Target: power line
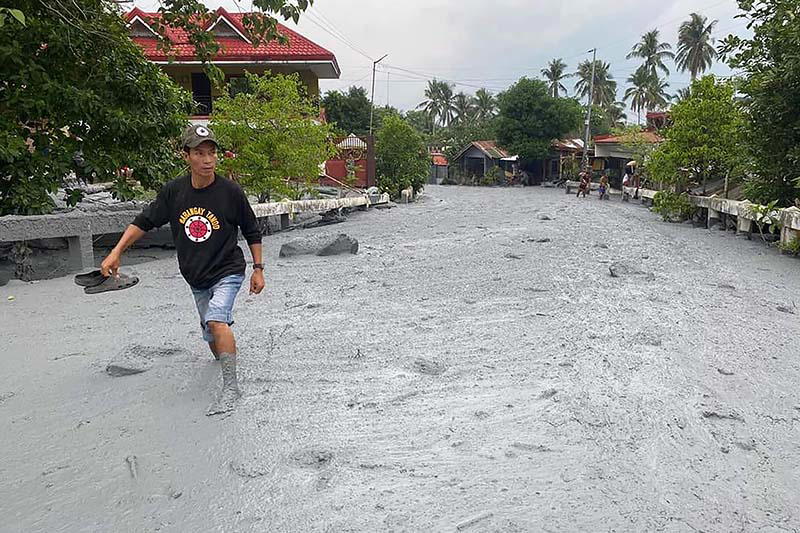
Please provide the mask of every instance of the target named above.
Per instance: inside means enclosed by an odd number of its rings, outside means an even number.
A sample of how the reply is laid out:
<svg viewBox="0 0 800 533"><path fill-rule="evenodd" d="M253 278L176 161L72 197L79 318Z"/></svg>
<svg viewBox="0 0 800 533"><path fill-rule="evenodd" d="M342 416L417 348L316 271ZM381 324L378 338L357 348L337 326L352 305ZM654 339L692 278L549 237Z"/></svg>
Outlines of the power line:
<svg viewBox="0 0 800 533"><path fill-rule="evenodd" d="M371 61L373 61L372 57L352 43L345 37L337 34L335 28L333 29L326 27L323 22L316 18L308 11L306 11L303 17L324 31L356 52Z"/></svg>

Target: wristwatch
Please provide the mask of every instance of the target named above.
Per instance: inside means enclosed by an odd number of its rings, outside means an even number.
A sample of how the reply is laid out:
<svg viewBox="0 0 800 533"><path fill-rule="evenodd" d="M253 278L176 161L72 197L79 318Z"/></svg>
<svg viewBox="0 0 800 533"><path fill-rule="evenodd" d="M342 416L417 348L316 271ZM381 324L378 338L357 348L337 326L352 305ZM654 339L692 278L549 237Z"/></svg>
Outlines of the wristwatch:
<svg viewBox="0 0 800 533"><path fill-rule="evenodd" d="M263 271L264 269L264 265L261 263L253 263L252 267L254 270L259 269Z"/></svg>

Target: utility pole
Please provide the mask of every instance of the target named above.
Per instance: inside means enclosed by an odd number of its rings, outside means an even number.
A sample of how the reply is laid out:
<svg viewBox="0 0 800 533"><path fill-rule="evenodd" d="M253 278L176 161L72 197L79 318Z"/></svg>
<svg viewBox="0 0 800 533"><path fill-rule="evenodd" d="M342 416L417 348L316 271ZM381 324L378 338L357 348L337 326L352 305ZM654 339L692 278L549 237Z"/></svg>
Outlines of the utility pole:
<svg viewBox="0 0 800 533"><path fill-rule="evenodd" d="M375 80L376 71L376 67L378 63L379 63L389 55L385 54L384 56L377 60L373 62L372 82L371 101L370 118L369 135L372 136L373 134L373 126L374 104Z"/></svg>
<svg viewBox="0 0 800 533"><path fill-rule="evenodd" d="M589 98L587 108L587 115L585 127L584 146L582 165L584 171L588 165L589 159L588 151L589 147L590 130L592 111L592 105L594 93L595 74L596 62L596 48L595 48L587 52L593 52L592 67L592 71L590 85Z"/></svg>

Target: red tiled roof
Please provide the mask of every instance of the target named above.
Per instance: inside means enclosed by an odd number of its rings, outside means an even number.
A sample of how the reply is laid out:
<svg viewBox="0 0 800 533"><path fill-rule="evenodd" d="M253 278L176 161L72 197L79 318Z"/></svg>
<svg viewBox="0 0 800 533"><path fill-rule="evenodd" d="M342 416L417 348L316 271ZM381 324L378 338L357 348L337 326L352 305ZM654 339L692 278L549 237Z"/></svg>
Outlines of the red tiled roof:
<svg viewBox="0 0 800 533"><path fill-rule="evenodd" d="M594 136L593 140L595 144L622 144L629 141L630 137L631 136L605 135ZM663 142L664 138L654 131L648 130L644 130L636 134L642 141L655 144L658 143Z"/></svg>
<svg viewBox="0 0 800 533"><path fill-rule="evenodd" d="M338 73L338 65L334 54L278 22L277 30L289 39L289 43L284 45L274 41L263 43L256 47L243 39L231 37L220 37L216 40L222 47L221 53L213 59L220 61L329 61L335 64ZM193 46L189 43L187 34L184 30L169 28L165 31L173 45L171 53L175 61L191 61L196 60ZM157 48L158 42L156 37L137 37L132 37L133 41L142 47L147 58L153 61L166 61L170 59L167 53ZM207 26L211 27L221 16L246 37L248 34L241 20L247 13L230 13L220 6ZM140 8L135 8L125 15L125 20L130 21L138 16L147 23L160 17L159 13L144 12Z"/></svg>
<svg viewBox="0 0 800 533"><path fill-rule="evenodd" d="M669 113L665 111L650 111L646 113L646 117L648 120L655 119L663 118L667 118L669 117Z"/></svg>
<svg viewBox="0 0 800 533"><path fill-rule="evenodd" d="M448 161L446 157L442 154L434 153L436 154L432 154L432 161L433 165L438 166L448 166Z"/></svg>

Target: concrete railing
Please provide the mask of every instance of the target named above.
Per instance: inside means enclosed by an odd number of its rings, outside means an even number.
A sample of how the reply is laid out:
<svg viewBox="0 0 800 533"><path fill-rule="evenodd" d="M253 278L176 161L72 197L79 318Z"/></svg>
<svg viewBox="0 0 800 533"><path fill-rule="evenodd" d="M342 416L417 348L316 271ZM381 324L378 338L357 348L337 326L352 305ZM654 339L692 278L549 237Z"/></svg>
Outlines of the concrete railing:
<svg viewBox="0 0 800 533"><path fill-rule="evenodd" d="M737 233L750 237L753 231L753 226L758 223L759 215L756 210L759 206L748 201L740 201L716 197L694 196L688 196L690 202L697 207L707 210L707 227L711 228L721 223L727 228L727 217L735 217ZM763 223L776 222L781 225L781 244L787 244L800 237L800 210L796 207L774 209L771 213L761 214ZM652 201L658 191L640 189L639 194L643 202ZM623 198L634 196L635 188L623 188Z"/></svg>
<svg viewBox="0 0 800 533"><path fill-rule="evenodd" d="M93 235L122 233L141 211L135 210L124 211L97 211L89 212L77 211L59 214L30 216L8 216L0 217L0 242L11 242L47 238L67 238L69 249L70 269L76 271L94 268ZM279 215L282 229L288 227L291 215L304 212L326 212L344 208L366 208L370 206L389 202L389 195L362 195L346 198L292 201L257 204L252 206L257 218L264 218Z"/></svg>

